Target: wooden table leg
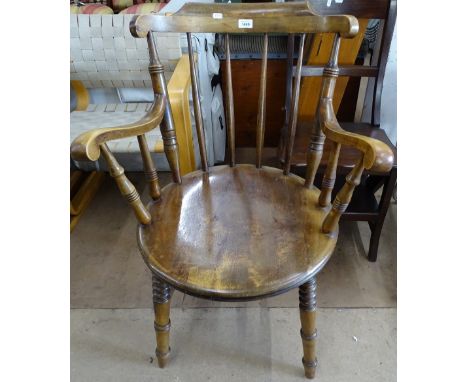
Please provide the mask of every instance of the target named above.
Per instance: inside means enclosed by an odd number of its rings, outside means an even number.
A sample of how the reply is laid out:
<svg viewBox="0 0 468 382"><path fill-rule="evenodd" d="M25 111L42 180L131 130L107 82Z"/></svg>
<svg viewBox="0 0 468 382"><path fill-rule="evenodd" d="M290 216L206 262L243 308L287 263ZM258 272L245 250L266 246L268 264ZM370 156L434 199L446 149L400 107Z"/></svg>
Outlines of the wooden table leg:
<svg viewBox="0 0 468 382"><path fill-rule="evenodd" d="M310 379L314 378L317 364L317 360L315 356L315 341L317 336L316 323L316 287L317 285L315 277L299 287L299 300L301 327L300 334L302 339L304 356L302 360L304 366L305 376Z"/></svg>

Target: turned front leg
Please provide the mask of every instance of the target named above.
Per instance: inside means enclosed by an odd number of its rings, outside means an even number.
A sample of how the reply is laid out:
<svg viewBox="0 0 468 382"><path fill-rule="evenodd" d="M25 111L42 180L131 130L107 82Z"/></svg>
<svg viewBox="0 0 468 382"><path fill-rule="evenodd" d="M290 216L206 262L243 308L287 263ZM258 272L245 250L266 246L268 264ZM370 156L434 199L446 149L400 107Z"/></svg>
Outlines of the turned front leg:
<svg viewBox="0 0 468 382"><path fill-rule="evenodd" d="M315 277L299 287L299 300L301 327L300 335L302 339L304 356L302 360L304 367L306 377L311 379L314 378L317 364L317 360L315 354L315 342L317 335L316 322L316 285L317 285Z"/></svg>
<svg viewBox="0 0 468 382"><path fill-rule="evenodd" d="M156 350L156 355L159 367L164 368L167 363L170 351L169 340L169 335L171 323L170 322L170 304L171 290L170 286L153 274L152 276L153 296L153 301L155 316L154 325L156 333L156 341L157 345Z"/></svg>

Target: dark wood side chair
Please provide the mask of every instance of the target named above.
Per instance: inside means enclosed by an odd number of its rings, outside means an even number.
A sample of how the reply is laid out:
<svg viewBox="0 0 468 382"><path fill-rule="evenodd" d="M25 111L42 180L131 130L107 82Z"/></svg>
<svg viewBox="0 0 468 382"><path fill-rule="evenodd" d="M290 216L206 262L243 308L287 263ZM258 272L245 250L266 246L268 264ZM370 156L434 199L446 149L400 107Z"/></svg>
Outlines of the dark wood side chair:
<svg viewBox="0 0 468 382"><path fill-rule="evenodd" d="M374 78L371 119L371 123L339 123L347 131L359 134L379 140L387 145L392 149L395 159L390 173L374 169L365 171L361 179L361 183L356 189L348 209L343 215L343 220L360 221L367 221L371 230L371 234L368 255L368 261L376 262L380 237L383 225L390 203L397 177L396 148L389 139L383 129L379 128L380 124L381 99L386 65L396 20L397 6L397 0L355 0L341 3L335 2L328 7L322 2L311 0L314 8L322 14L352 14L358 18L373 19L380 19L384 24L379 52L373 58L370 66L360 65L341 66L337 75L341 76ZM292 172L301 175L305 172L310 144L316 147L319 156L324 151L319 167L318 172L321 176L326 170L329 153L334 148L332 140L325 140L325 136L321 134L311 136L310 132L315 124L319 123L320 116L316 115L314 121L298 121L297 132L293 148L293 155L291 160ZM291 92L293 79L295 75L292 58L289 58L288 81L286 96L286 118L279 146L280 161L285 164L286 156L288 122L288 115L292 100ZM337 166L337 184L343 184L345 175L354 165L360 153L353 146L344 146L341 151ZM323 76L325 68L318 66L302 66L301 77ZM382 195L378 204L375 194L383 186ZM290 39L288 52L291 57L293 49L294 40ZM320 188L322 176L315 178L315 185Z"/></svg>
<svg viewBox="0 0 468 382"><path fill-rule="evenodd" d="M173 288L194 296L225 301L252 300L280 294L292 288L299 287L301 334L304 352L303 363L306 377L313 378L316 369L315 347L316 275L329 259L336 245L339 221L364 170L390 171L393 160L393 152L380 141L344 131L337 123L332 106L333 89L338 73L337 58L341 38L351 38L359 31L355 16L319 16L305 3L288 3L248 4L187 4L172 15L136 15L130 24L133 36L147 39L150 56L149 69L153 83L155 99L152 109L140 122L111 129L97 129L83 134L71 144L72 157L77 160L96 160L102 153L121 192L133 208L139 222L137 240L143 258L153 275L153 294L158 365L164 367L169 357L170 299ZM308 156L308 172L305 180L290 173L299 91L299 81L294 86L286 159L284 170L263 166L261 162L265 127L266 84L268 33L300 34L300 57L303 53L306 33L335 33L334 47L329 63L325 69L319 111L320 118L315 127L315 134L325 134L335 148L330 152L329 162L321 191L312 184L321 158L314 145ZM192 32L226 33L227 77L227 99L229 165L209 168L207 164L204 134L191 36ZM159 62L153 32L186 32L191 68L195 118L202 169L180 177L177 144L162 66ZM229 33L262 33L264 37L257 134L257 164L235 164L234 111L230 62ZM129 181L107 145L106 141L137 135L143 159L152 201L145 207L133 185ZM146 145L145 134L160 123L165 151L172 170L173 182L160 190L157 174ZM350 145L360 152L344 184L332 203L331 194L341 146ZM296 77L300 77L301 65L296 67Z"/></svg>

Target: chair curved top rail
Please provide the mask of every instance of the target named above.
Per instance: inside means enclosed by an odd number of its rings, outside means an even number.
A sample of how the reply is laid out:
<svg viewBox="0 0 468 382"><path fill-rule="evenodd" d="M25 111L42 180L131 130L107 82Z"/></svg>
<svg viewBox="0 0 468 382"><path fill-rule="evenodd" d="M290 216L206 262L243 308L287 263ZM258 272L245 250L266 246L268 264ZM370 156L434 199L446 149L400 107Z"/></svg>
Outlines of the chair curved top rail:
<svg viewBox="0 0 468 382"><path fill-rule="evenodd" d="M352 38L358 33L359 25L357 19L350 15L338 15L322 16L317 14L307 3L235 4L212 4L188 3L177 12L166 15L137 15L130 21L130 29L133 36L138 37L146 37L149 31L157 32L226 33L339 33L341 37Z"/></svg>

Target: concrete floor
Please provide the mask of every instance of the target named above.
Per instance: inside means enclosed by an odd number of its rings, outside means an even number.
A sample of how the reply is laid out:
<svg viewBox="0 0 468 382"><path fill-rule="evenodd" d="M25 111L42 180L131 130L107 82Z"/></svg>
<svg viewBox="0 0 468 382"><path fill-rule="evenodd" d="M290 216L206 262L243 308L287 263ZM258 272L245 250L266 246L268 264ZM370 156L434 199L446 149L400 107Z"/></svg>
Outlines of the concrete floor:
<svg viewBox="0 0 468 382"><path fill-rule="evenodd" d="M151 363L155 345L152 318L151 276L138 252L136 244L136 224L133 214L121 198L113 181L107 178L71 236L71 376L73 381L283 381L305 380L302 372L297 289L270 299L244 303L225 303L198 299L175 292L172 302L171 360L168 368L161 370ZM340 236L334 255L318 277L318 360L317 381L396 381L396 205L392 203L382 233L378 261L370 264L365 258L370 232L366 223L343 222L340 226ZM128 174L140 192L145 190L144 177L140 174ZM169 174L160 174L163 185L169 181Z"/></svg>

